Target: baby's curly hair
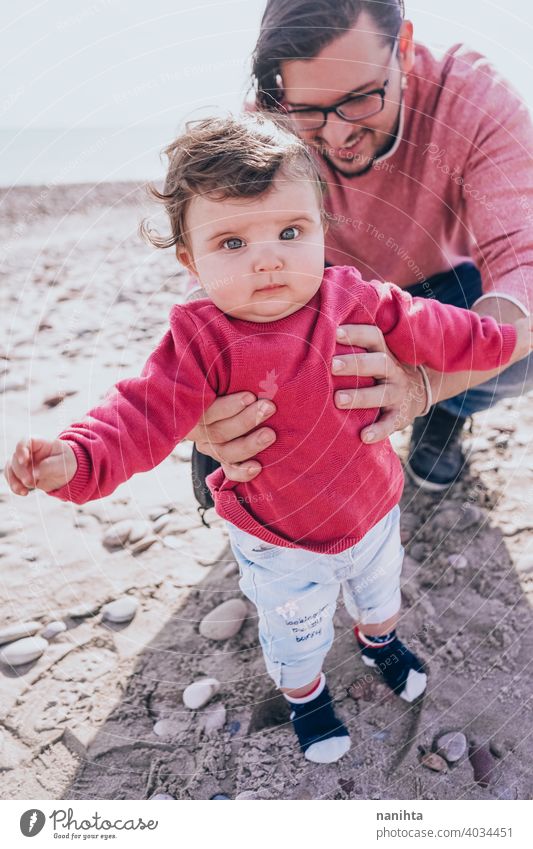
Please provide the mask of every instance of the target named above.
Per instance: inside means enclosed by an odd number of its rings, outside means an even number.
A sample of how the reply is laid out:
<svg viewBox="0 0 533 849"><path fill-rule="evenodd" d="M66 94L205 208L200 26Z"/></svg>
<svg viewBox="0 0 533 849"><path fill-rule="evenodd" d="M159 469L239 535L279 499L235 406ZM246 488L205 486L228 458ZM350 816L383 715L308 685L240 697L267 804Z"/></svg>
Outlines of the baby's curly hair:
<svg viewBox="0 0 533 849"><path fill-rule="evenodd" d="M274 179L280 172L285 179L309 181L315 186L322 215L324 217L323 198L325 186L320 177L317 166L305 145L285 124L282 119L268 117L253 113L246 113L237 117L215 117L187 123L185 131L163 151L170 161L162 193L151 184L147 188L151 197L164 204L170 221L171 235L164 237L153 231L146 220L141 222L140 233L143 239L158 248L179 247L190 248L186 220L186 213L191 200L198 195L206 196L214 200L257 197L271 188Z"/></svg>

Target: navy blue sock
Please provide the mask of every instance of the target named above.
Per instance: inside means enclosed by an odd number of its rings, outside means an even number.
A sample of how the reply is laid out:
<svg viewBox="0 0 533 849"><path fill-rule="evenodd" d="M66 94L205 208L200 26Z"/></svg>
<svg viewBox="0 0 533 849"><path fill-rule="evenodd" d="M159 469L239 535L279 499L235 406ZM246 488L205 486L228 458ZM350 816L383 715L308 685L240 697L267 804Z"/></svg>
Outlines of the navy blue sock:
<svg viewBox="0 0 533 849"><path fill-rule="evenodd" d="M425 690L427 683L427 677L423 663L397 638L395 629L386 635L378 636L368 636L362 633L356 625L354 631L358 643L361 650L362 658L366 665L374 667L378 670L389 687L398 695L406 701L411 702Z"/></svg>
<svg viewBox="0 0 533 849"><path fill-rule="evenodd" d="M349 750L351 743L348 730L335 714L332 706L332 702L323 673L316 697L313 693L310 700L298 700L285 695L291 707L291 712L290 716L303 753L308 760L319 763L330 763L336 761Z"/></svg>

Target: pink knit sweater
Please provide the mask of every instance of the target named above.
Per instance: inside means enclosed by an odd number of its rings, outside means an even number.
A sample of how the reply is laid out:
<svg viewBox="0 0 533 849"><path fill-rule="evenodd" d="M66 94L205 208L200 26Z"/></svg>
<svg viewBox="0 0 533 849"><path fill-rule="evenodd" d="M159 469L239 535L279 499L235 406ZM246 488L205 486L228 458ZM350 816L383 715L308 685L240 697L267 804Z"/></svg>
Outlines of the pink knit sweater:
<svg viewBox="0 0 533 849"><path fill-rule="evenodd" d="M274 400L278 410L267 422L277 433L277 442L256 456L264 468L254 481L244 484L227 480L220 468L208 480L219 515L266 542L335 554L355 544L400 500L403 484L402 466L388 441L372 446L361 443L359 431L377 418L378 409L337 410L333 402L333 391L354 385L354 377L333 376L331 372L332 356L348 352L334 339L337 326L344 323L377 324L383 332L390 350L405 363L428 365L441 371L493 369L507 363L516 345L516 328L428 299L414 299L394 285L364 282L354 267L327 268L321 288L307 305L286 318L264 324L229 318L206 298L171 309L170 328L144 366L141 377L120 381L99 406L59 435L74 448L79 467L69 484L49 494L79 503L110 495L126 478L157 466L189 432L216 397L246 390ZM355 378L355 386L372 386L372 378Z"/></svg>
<svg viewBox="0 0 533 849"><path fill-rule="evenodd" d="M328 188L327 204L332 224L326 236L326 258L331 265L355 265L366 279L381 278L405 287L452 268L468 258L474 261L481 272L484 292L502 292L514 297L533 310L533 126L526 108L512 88L498 74L485 57L463 45L454 45L441 58L417 43L414 71L409 74L399 133L393 148L366 173L355 177L344 177L321 162Z"/></svg>

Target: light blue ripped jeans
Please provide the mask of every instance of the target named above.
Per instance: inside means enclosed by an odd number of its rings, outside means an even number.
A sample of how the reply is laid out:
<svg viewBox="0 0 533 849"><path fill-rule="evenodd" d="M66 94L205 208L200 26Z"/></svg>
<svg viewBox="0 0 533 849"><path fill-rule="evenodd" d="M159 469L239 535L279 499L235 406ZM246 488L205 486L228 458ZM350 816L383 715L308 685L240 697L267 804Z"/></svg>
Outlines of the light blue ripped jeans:
<svg viewBox="0 0 533 849"><path fill-rule="evenodd" d="M321 671L324 659L332 645L334 637L333 618L341 585L346 608L359 624L375 624L386 620L398 612L401 606L400 577L404 551L400 539L399 524L400 510L397 505L355 545L339 554L327 555L268 544L227 522L230 541L240 572L239 586L243 593L257 608L259 620L259 637L267 669L277 687L296 689L313 681Z"/></svg>

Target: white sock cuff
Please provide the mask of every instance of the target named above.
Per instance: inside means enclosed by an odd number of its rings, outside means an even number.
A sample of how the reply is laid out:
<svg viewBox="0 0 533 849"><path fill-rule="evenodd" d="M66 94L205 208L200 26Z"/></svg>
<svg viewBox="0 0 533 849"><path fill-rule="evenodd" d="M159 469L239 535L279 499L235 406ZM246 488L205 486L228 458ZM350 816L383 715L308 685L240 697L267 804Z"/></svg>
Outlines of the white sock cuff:
<svg viewBox="0 0 533 849"><path fill-rule="evenodd" d="M289 703L296 704L304 704L313 700L319 696L323 691L326 685L326 675L322 672L320 676L320 681L318 687L309 694L305 696L301 697L290 697L284 693L285 697Z"/></svg>

